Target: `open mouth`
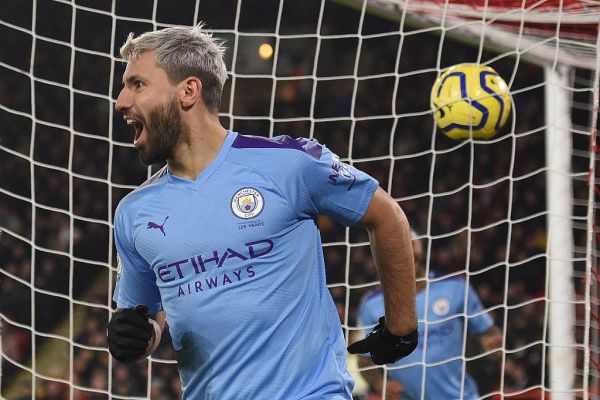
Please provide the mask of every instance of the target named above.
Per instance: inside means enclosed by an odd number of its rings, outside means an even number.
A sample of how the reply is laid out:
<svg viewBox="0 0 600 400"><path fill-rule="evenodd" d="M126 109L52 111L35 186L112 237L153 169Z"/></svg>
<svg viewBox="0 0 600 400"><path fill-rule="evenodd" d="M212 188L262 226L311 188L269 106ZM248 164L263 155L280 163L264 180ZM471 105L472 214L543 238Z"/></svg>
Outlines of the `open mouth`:
<svg viewBox="0 0 600 400"><path fill-rule="evenodd" d="M135 145L140 138L142 134L144 128L144 124L139 120L135 118L127 117L125 119L127 124L133 126L135 130L134 143Z"/></svg>

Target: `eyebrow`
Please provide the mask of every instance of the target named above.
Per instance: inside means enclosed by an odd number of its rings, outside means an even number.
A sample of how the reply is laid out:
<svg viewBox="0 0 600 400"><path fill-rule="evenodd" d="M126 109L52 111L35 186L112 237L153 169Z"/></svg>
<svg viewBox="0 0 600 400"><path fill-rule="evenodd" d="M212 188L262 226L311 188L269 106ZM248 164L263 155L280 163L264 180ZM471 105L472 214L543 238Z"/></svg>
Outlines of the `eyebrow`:
<svg viewBox="0 0 600 400"><path fill-rule="evenodd" d="M123 85L124 84L128 83L130 84L138 80L143 80L141 76L137 75L132 75L128 77L127 78L122 80Z"/></svg>

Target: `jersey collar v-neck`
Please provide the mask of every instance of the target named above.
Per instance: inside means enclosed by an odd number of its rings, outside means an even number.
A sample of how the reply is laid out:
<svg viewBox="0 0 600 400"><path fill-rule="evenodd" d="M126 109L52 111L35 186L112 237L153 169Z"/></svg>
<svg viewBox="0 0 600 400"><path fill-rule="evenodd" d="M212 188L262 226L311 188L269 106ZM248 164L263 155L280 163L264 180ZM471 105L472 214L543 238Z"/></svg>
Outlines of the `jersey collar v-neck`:
<svg viewBox="0 0 600 400"><path fill-rule="evenodd" d="M228 130L227 135L215 158L205 167L195 179L189 179L177 176L170 172L168 166L166 169L169 182L179 185L197 185L204 182L213 174L226 158L231 148L233 143L237 136L238 133Z"/></svg>

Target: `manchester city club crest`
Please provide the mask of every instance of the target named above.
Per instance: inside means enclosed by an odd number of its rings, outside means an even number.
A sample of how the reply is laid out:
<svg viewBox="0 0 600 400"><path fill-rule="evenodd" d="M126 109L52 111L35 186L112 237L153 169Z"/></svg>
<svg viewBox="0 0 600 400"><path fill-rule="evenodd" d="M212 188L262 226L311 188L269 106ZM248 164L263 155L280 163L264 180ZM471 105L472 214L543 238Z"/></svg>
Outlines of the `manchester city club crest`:
<svg viewBox="0 0 600 400"><path fill-rule="evenodd" d="M251 188L244 188L237 191L232 198L231 205L232 212L238 217L244 219L252 218L260 214L264 206L264 200L262 195L258 190Z"/></svg>
<svg viewBox="0 0 600 400"><path fill-rule="evenodd" d="M442 298L435 301L432 306L432 310L436 315L441 316L447 315L450 309L450 305L448 300L444 298Z"/></svg>

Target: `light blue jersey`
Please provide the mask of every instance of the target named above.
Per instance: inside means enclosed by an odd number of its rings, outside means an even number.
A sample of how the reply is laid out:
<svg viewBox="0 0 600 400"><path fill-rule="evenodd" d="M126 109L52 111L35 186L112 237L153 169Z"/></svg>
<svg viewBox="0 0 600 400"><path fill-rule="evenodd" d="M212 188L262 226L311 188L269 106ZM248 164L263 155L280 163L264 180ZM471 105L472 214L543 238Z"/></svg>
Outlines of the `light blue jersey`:
<svg viewBox="0 0 600 400"><path fill-rule="evenodd" d="M120 309L147 304L151 314L165 309L186 399L350 399L354 380L347 371L345 343L337 311L326 286L324 263L316 215L328 215L344 225L352 225L362 218L378 185L374 179L352 167L340 162L339 158L315 140L295 139L285 136L269 139L229 133L214 161L193 181L171 175L166 167L120 202L115 217L115 238L121 266L114 299Z"/></svg>
<svg viewBox="0 0 600 400"><path fill-rule="evenodd" d="M464 323L466 315L468 333L477 335L487 332L493 325L493 320L485 311L475 291L461 278L450 278L437 281L430 281L429 290L423 289L417 293L416 300L417 315L419 320L419 345L411 354L392 365L388 365L388 378L400 381L404 387L403 399L415 400L420 399L478 399L478 388L472 377L463 369L462 358ZM384 311L383 295L379 288L365 295L360 307L358 319L359 326L375 325ZM425 382L425 394L421 397L423 378ZM422 368L426 362L427 369ZM464 388L461 394L464 379Z"/></svg>

